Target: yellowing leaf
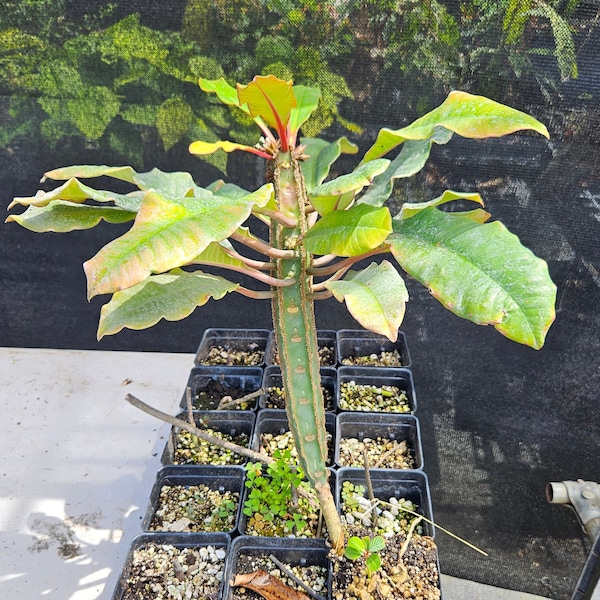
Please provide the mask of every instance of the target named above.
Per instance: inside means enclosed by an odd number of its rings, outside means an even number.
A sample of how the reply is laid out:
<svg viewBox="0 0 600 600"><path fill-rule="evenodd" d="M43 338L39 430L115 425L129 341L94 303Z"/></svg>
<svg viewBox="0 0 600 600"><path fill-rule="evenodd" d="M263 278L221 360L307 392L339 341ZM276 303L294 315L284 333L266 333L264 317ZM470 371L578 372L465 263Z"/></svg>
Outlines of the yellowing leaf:
<svg viewBox="0 0 600 600"><path fill-rule="evenodd" d="M504 136L519 130L533 130L549 138L547 128L534 118L525 113L496 102L485 97L473 95L462 91L452 91L441 105L406 127L396 130L385 128L379 132L376 142L366 153L363 162L382 156L407 140L424 140L433 136L437 127L442 127L467 138L480 138Z"/></svg>
<svg viewBox="0 0 600 600"><path fill-rule="evenodd" d="M36 232L66 232L89 229L97 225L103 220L110 223L124 223L135 219L136 213L109 206L91 206L83 204L78 204L56 200L44 207L31 206L23 213L19 215L10 215L5 222L15 222L27 229Z"/></svg>
<svg viewBox="0 0 600 600"><path fill-rule="evenodd" d="M247 85L237 84L240 105L247 104L250 114L254 117L261 117L267 124L275 129L282 135L289 120L291 110L296 107L296 102L291 81L287 82L279 79L272 75L266 76L257 76Z"/></svg>
<svg viewBox="0 0 600 600"><path fill-rule="evenodd" d="M436 207L452 201L461 199L475 202L483 206L484 203L479 193L469 193L455 192L451 190L445 190L442 195L428 202L410 203L404 203L399 214L395 218L402 220L407 219L417 214L421 211L429 207Z"/></svg>
<svg viewBox="0 0 600 600"><path fill-rule="evenodd" d="M373 263L360 272L352 271L342 280L329 282L326 287L332 292L338 301L345 301L349 311L356 320L366 329L385 336L393 342L397 340L397 334L405 313L405 306L408 299L408 292L402 278L390 262L384 260L381 264Z"/></svg>
<svg viewBox="0 0 600 600"><path fill-rule="evenodd" d="M175 199L166 199L152 191L146 193L133 227L125 234L109 243L84 265L88 283L88 296L92 297L99 294L116 292L137 284L153 273L161 273L189 263L212 242L223 240L233 233L249 216L254 205L264 206L270 199L274 190L269 183L253 193L238 199L215 196L198 198L190 197Z"/></svg>
<svg viewBox="0 0 600 600"><path fill-rule="evenodd" d="M128 289L115 293L109 303L102 307L98 331L98 338L117 333L124 328L139 330L151 327L162 319L173 321L184 319L192 313L196 307L204 305L210 298L219 299L229 292L234 291L240 285L228 281L221 277L198 272L190 273L176 269L168 273L149 277L142 282Z"/></svg>
<svg viewBox="0 0 600 600"><path fill-rule="evenodd" d="M236 150L241 150L256 153L256 148L242 144L229 141L221 141L213 142L197 141L190 144L189 149L189 153L196 155L205 155L214 153L218 150L222 150L228 153L232 152Z"/></svg>

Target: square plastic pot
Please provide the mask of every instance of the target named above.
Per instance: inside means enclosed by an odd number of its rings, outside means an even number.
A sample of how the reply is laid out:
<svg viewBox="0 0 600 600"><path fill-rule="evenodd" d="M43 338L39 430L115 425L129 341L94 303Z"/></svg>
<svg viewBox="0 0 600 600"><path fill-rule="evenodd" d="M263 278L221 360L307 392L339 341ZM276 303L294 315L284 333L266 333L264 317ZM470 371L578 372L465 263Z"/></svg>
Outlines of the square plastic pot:
<svg viewBox="0 0 600 600"><path fill-rule="evenodd" d="M355 438L362 442L366 437L375 440L379 437L395 441L406 441L409 450L414 462L413 470L419 470L423 468L423 455L419 423L418 419L411 415L398 415L386 413L373 413L345 412L337 415L335 453L335 462L338 467L350 467L350 465L341 465L340 460L340 440L350 438ZM385 468L385 461L378 468ZM370 467L376 468L375 464Z"/></svg>
<svg viewBox="0 0 600 600"><path fill-rule="evenodd" d="M263 374L263 370L258 367L210 367L199 366L191 370L187 385L191 391L192 403L194 410L215 410L223 396L231 395L233 399L255 392L260 389ZM211 396L219 396L219 399L198 400L197 396L204 393ZM258 406L258 398L251 400L247 410L252 410ZM180 404L181 408L186 408L186 393L184 393Z"/></svg>
<svg viewBox="0 0 600 600"><path fill-rule="evenodd" d="M321 367L335 367L338 363L337 338L337 334L335 330L317 330L317 341L319 349L327 348L331 348L333 352L333 355L330 360L322 361ZM270 335L265 361L267 366L278 365L279 361L276 358L277 351L274 332L272 331Z"/></svg>
<svg viewBox="0 0 600 600"><path fill-rule="evenodd" d="M285 410L267 409L263 409L258 412L251 448L256 451L260 451L261 437L264 433L277 435L289 432L289 424L287 415ZM332 413L326 413L326 427L327 433L331 435L331 440L330 449L331 447L329 466L333 466L335 452L334 448L335 440L336 416Z"/></svg>
<svg viewBox="0 0 600 600"><path fill-rule="evenodd" d="M231 542L230 536L223 533L196 533L184 535L169 533L159 533L155 534L143 534L138 536L132 541L128 555L120 578L116 586L112 596L112 600L124 600L130 596L126 596L126 580L129 575L133 554L135 550L144 546L152 544L159 545L171 545L178 549L189 548L200 548L210 546L223 551L226 555ZM226 560L224 558L223 567L224 571L226 568ZM219 596L222 592L223 584L222 582L219 591Z"/></svg>
<svg viewBox="0 0 600 600"><path fill-rule="evenodd" d="M406 393L410 410L406 413L399 413L391 411L365 411L368 412L389 412L395 414L414 414L417 409L417 402L413 377L412 372L407 369L395 369L368 367L339 367L337 371L337 385L336 410L344 412L366 412L345 409L340 406L340 402L341 388L342 384L352 381L359 385L370 385L379 387L383 385L390 385L398 388Z"/></svg>
<svg viewBox="0 0 600 600"><path fill-rule="evenodd" d="M234 600L234 589L231 584L237 574L240 556L261 557L267 557L272 555L285 564L302 567L315 565L325 568L329 573L329 562L327 557L330 550L322 539L267 538L263 537L241 536L232 541L226 564L222 600ZM328 597L327 589L329 585L327 579L326 588L320 591L321 596ZM245 597L241 593L239 597Z"/></svg>
<svg viewBox="0 0 600 600"><path fill-rule="evenodd" d="M256 417L256 413L249 411L194 411L193 414L196 423L202 423L204 427L230 435L233 439L241 435L247 437L247 444L249 448L253 440L252 439ZM177 439L180 432L179 428L173 427L161 458L162 465L174 464ZM183 411L177 417L183 421L187 421L187 411ZM239 464L246 462L244 458Z"/></svg>
<svg viewBox="0 0 600 600"><path fill-rule="evenodd" d="M320 369L321 383L323 390L327 392L331 399L330 405L326 407L326 411L331 412L335 410L337 384L336 369L329 367L324 367ZM280 366L276 365L267 366L264 372L262 387L265 391L272 387L277 387L282 388L283 383ZM259 408L264 409L269 408L268 403L269 393L267 392L260 396L259 401ZM284 409L284 401L282 401L281 409ZM275 410L273 407L269 409Z"/></svg>
<svg viewBox="0 0 600 600"><path fill-rule="evenodd" d="M247 526L249 517L243 513L244 504L250 491L250 489L246 487L243 494L242 503L242 512L240 513L238 530L241 535L250 537L257 540L259 537L263 537L269 539L325 539L323 538L299 538L288 536L289 537L268 536L256 536L247 533ZM333 495L335 496L337 473L332 469L328 469L329 475L328 481ZM266 472L266 467L263 471L264 475Z"/></svg>
<svg viewBox="0 0 600 600"><path fill-rule="evenodd" d="M425 473L421 471L411 470L371 469L370 474L374 497L386 502L392 497L409 500L417 507L416 512L433 522L433 515L429 482ZM366 488L366 481L364 469L356 468L340 468L336 474L336 500L338 504L338 510L341 510L341 493L344 482L349 481L355 485L362 485ZM422 527L424 535L434 537L435 533L434 525L422 520Z"/></svg>
<svg viewBox="0 0 600 600"><path fill-rule="evenodd" d="M264 366L270 331L265 329L241 329L211 328L206 330L203 335L194 361L196 365L212 365L208 362L208 356L211 348L220 347L226 350L250 351L252 352L259 351L261 354L260 360L250 365L229 365L227 357L223 357L223 362L222 366L235 366L239 367L250 366Z"/></svg>
<svg viewBox="0 0 600 600"><path fill-rule="evenodd" d="M403 332L398 332L398 337L396 342L392 342L384 336L365 330L339 330L337 333L337 353L339 363L344 366L363 366L361 365L346 364L344 359L354 359L358 357L370 356L372 354L380 355L383 352L389 352L398 351L400 358L401 365L382 366L379 368L409 368L411 363L406 337Z"/></svg>
<svg viewBox="0 0 600 600"><path fill-rule="evenodd" d="M142 529L148 533L160 533L150 529L151 524L159 505L161 490L164 486L183 486L187 487L203 485L212 490L216 490L220 492L235 492L239 493L235 521L231 528L223 532L232 535L237 529L242 500L245 472L243 467L233 466L216 466L172 465L162 468L158 473L150 497L149 505L142 523ZM188 532L182 535L193 535Z"/></svg>

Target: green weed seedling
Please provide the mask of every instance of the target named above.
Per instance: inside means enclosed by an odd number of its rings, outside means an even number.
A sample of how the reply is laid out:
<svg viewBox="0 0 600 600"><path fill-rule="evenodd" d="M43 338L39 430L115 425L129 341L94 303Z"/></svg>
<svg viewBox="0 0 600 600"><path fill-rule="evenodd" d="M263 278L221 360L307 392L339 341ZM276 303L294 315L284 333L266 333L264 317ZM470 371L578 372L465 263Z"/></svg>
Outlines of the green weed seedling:
<svg viewBox="0 0 600 600"><path fill-rule="evenodd" d="M369 577L381 568L381 558L379 553L385 548L385 541L383 537L377 536L371 538L367 536L361 537L351 536L348 541L343 555L350 560L356 560L364 556L366 572Z"/></svg>

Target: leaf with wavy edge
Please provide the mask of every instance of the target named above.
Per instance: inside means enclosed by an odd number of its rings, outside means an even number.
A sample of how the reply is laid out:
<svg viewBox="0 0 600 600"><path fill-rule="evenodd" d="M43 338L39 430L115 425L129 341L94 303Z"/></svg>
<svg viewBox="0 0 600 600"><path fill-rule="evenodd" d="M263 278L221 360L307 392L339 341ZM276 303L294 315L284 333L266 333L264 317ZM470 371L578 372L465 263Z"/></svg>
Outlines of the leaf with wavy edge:
<svg viewBox="0 0 600 600"><path fill-rule="evenodd" d="M161 273L189 263L212 242L223 240L233 233L249 216L254 205L262 206L268 202L273 193L272 185L268 184L251 194L236 200L221 197L166 199L151 191L145 195L139 212L132 228L122 236L114 240L103 248L91 259L83 264L88 281L88 297L123 290L139 283L153 273Z"/></svg>
<svg viewBox="0 0 600 600"><path fill-rule="evenodd" d="M394 232L388 239L392 254L407 273L428 287L432 295L447 308L459 316L479 324L492 324L501 333L510 339L537 349L543 346L546 333L555 317L556 287L550 279L547 264L522 245L517 237L511 233L499 222L480 224L468 216L448 214L431 207L406 220L393 222Z"/></svg>
<svg viewBox="0 0 600 600"><path fill-rule="evenodd" d="M311 204L322 217L335 210L344 210L353 202L355 197L365 186L369 186L376 176L386 170L390 162L385 159L378 159L362 165L351 173L326 182L314 188L309 193L309 199Z"/></svg>
<svg viewBox="0 0 600 600"><path fill-rule="evenodd" d="M14 222L31 231L40 233L45 232L57 232L61 233L92 228L99 224L102 220L114 224L124 223L135 219L136 213L113 207L92 206L57 200L44 207L31 206L23 213L19 215L10 215L5 222Z"/></svg>
<svg viewBox="0 0 600 600"><path fill-rule="evenodd" d="M39 190L34 197L15 197L8 207L8 211L16 205L44 207L54 200L62 200L74 203L84 203L88 198L100 202L112 202L116 203L120 200L125 203L130 202L131 198L126 195L116 193L109 191L96 190L82 183L75 178L71 178L62 185L52 190L48 191Z"/></svg>
<svg viewBox="0 0 600 600"><path fill-rule="evenodd" d="M335 254L339 256L357 256L375 248L383 243L392 230L392 221L388 208L377 208L359 204L347 210L340 210L331 212L318 221L304 236L304 245L308 251L317 254Z"/></svg>
<svg viewBox="0 0 600 600"><path fill-rule="evenodd" d="M533 130L549 138L547 128L534 118L525 113L501 104L482 96L478 96L460 91L452 91L441 105L415 121L406 127L396 130L384 128L380 131L375 142L365 155L363 162L383 156L407 140L424 140L434 135L436 128L442 127L467 138L500 137L521 130Z"/></svg>
<svg viewBox="0 0 600 600"><path fill-rule="evenodd" d="M364 187L370 185L374 177L386 170L391 161L384 159L378 159L362 165L358 167L352 172L328 181L316 187L311 190L311 196L330 195L337 195L351 191L358 192Z"/></svg>
<svg viewBox="0 0 600 600"><path fill-rule="evenodd" d="M383 173L375 177L372 183L358 201L375 206L382 206L392 193L395 179L410 177L422 170L426 163L433 143L445 144L452 138L453 132L439 127L430 138L423 140L407 140L398 155Z"/></svg>
<svg viewBox="0 0 600 600"><path fill-rule="evenodd" d="M401 208L400 212L394 219L404 220L412 217L429 207L436 207L452 201L461 199L472 201L484 206L484 202L479 193L457 192L451 190L447 190L442 193L442 195L432 200L426 202L412 203L404 203Z"/></svg>
<svg viewBox="0 0 600 600"><path fill-rule="evenodd" d="M196 185L191 175L187 172L166 172L156 168L140 174L130 167L113 167L90 165L79 165L56 169L45 174L42 182L48 178L58 180L71 180L56 190L65 189L65 195L70 189L75 199L85 193L96 193L98 198L89 194L88 198L103 201L108 201L114 197L118 199L123 198L127 200L129 196L115 194L111 192L94 190L79 182L74 178L94 178L105 176L125 181L133 184L143 191L153 190L162 195L171 198L178 198L188 196L196 196L209 195L206 190ZM72 199L61 194L60 199ZM103 195L108 195L108 200L103 200ZM75 187L75 181L79 186L79 192Z"/></svg>
<svg viewBox="0 0 600 600"><path fill-rule="evenodd" d="M329 173L331 166L339 157L342 153L349 154L356 154L359 148L354 144L348 141L346 137L342 137L333 142L328 142L319 138L301 138L300 141L304 149L304 154L309 157L301 162L301 167L305 180L306 189L310 192L324 181Z"/></svg>
<svg viewBox="0 0 600 600"><path fill-rule="evenodd" d="M350 271L343 280L329 282L326 286L339 302L345 301L351 315L366 329L385 336L393 342L397 339L398 330L404 318L406 301L408 301L408 292L401 276L389 261L382 261L382 264L373 263L361 271Z"/></svg>
<svg viewBox="0 0 600 600"><path fill-rule="evenodd" d="M134 286L114 294L109 302L102 307L97 335L99 341L103 336L117 333L124 328L139 330L151 327L163 319L170 321L182 320L188 316L198 307L207 303L210 298L217 300L238 288L240 284L227 281L221 277L199 272L189 273L179 269L174 269L168 273L151 276Z"/></svg>

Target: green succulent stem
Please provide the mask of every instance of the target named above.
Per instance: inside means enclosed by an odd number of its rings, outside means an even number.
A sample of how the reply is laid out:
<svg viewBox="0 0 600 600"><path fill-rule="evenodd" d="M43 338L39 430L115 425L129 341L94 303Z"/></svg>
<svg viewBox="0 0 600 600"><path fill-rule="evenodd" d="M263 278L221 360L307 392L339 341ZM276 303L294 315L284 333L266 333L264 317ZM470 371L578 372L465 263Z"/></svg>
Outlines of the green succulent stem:
<svg viewBox="0 0 600 600"><path fill-rule="evenodd" d="M317 337L313 302L310 298L312 279L307 273L312 258L302 245L301 239L307 228L305 211L307 197L299 162L292 152L277 152L274 157L274 184L278 210L295 223L295 227L287 227L276 221L271 224L271 246L283 250L294 250L294 258L277 259L275 276L279 279L294 279L295 283L289 286L273 288L272 306L275 335L280 358L288 419L302 468L317 494L333 547L340 550L344 544L344 532L329 485L326 464L326 444L325 412L320 380Z"/></svg>

